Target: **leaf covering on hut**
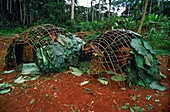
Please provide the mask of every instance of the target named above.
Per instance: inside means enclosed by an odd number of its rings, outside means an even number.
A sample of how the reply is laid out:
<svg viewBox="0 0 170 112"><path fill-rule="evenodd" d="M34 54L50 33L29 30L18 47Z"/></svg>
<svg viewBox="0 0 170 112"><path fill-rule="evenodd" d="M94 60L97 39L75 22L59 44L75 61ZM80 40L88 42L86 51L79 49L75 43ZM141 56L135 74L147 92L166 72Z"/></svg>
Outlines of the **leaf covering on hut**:
<svg viewBox="0 0 170 112"><path fill-rule="evenodd" d="M68 66L78 66L79 62L80 53L81 47L84 42L80 39L76 37L71 34L67 34L65 35L61 35L57 38L57 42L55 42L48 46L40 47L36 52L36 61L35 59L37 66L41 69L39 70L45 74L46 73L48 73L61 72L66 70L70 67Z"/></svg>
<svg viewBox="0 0 170 112"><path fill-rule="evenodd" d="M148 42L143 39L132 39L130 45L131 43L131 56L129 61L130 73L128 76L128 82L130 87L134 85L139 85L145 87L149 87L153 89L158 89L159 91L161 86L162 88L163 86L160 81L161 75L160 68L160 64L156 57L156 56ZM157 82L158 83L153 83L153 82ZM164 88L164 90L166 90L165 87Z"/></svg>

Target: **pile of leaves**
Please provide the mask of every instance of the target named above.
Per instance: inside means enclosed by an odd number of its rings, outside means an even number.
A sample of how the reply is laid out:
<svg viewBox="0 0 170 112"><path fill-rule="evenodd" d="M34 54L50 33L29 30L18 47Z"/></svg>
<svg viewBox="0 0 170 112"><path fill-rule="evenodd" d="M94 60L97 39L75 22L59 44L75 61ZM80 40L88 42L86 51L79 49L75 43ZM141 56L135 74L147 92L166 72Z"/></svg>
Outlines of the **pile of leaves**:
<svg viewBox="0 0 170 112"><path fill-rule="evenodd" d="M21 72L14 77L15 78L14 83L22 83L26 81L32 80L36 80L39 76L40 78L41 73L39 69L35 63L25 63L27 64L23 64L18 67L17 71L19 72Z"/></svg>
<svg viewBox="0 0 170 112"><path fill-rule="evenodd" d="M148 42L143 39L132 39L130 44L131 46L131 56L129 60L130 74L129 72L128 79L128 83L130 87L134 85L139 85L145 87L149 87L153 89L163 90L162 91L166 90L166 89L161 83L161 79L166 77L160 72L160 64L156 57L156 55L153 51L152 48Z"/></svg>
<svg viewBox="0 0 170 112"><path fill-rule="evenodd" d="M79 64L79 59L81 52L80 52L82 44L84 43L82 40L69 33L68 33L64 35L60 35L57 39L57 42L52 42L51 45L41 47L37 49L36 53L36 57L35 61L38 67L42 73L43 74L58 72L62 72L68 69L70 65L71 66L78 66Z"/></svg>

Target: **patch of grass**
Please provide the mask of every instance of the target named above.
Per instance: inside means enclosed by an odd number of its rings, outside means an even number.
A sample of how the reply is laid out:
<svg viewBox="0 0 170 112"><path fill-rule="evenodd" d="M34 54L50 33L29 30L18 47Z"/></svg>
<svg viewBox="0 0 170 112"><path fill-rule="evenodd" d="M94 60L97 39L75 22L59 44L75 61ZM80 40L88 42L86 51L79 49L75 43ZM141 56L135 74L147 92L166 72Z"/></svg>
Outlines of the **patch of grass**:
<svg viewBox="0 0 170 112"><path fill-rule="evenodd" d="M25 29L26 28L17 27L19 28L11 29L6 30L8 29L0 29L0 36L13 36L11 35L22 33Z"/></svg>
<svg viewBox="0 0 170 112"><path fill-rule="evenodd" d="M162 55L166 55L170 56L170 51L169 51L166 49L158 49L154 51L157 53L155 54Z"/></svg>

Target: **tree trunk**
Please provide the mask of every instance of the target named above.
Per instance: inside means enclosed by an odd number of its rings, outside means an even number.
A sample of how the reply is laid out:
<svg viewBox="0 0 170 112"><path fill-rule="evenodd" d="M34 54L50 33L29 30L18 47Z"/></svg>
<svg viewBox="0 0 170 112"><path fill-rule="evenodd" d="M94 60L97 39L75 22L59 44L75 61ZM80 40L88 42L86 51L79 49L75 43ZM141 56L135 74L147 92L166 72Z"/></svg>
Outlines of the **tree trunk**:
<svg viewBox="0 0 170 112"><path fill-rule="evenodd" d="M145 0L145 4L144 11L142 16L142 20L141 21L140 26L137 32L138 33L140 34L142 29L143 24L145 17L148 4L148 0Z"/></svg>
<svg viewBox="0 0 170 112"><path fill-rule="evenodd" d="M97 12L98 11L94 10L94 21L97 17Z"/></svg>
<svg viewBox="0 0 170 112"><path fill-rule="evenodd" d="M87 5L86 12L87 10L86 17L86 21L88 21L88 0L87 1Z"/></svg>
<svg viewBox="0 0 170 112"><path fill-rule="evenodd" d="M22 9L22 1L21 0L19 1L20 11L20 22L22 23L23 22L23 18Z"/></svg>
<svg viewBox="0 0 170 112"><path fill-rule="evenodd" d="M142 14L144 11L145 0L143 0L142 7Z"/></svg>
<svg viewBox="0 0 170 112"><path fill-rule="evenodd" d="M161 4L161 12L163 9L163 4L164 0L160 1L163 2L159 4Z"/></svg>
<svg viewBox="0 0 170 112"><path fill-rule="evenodd" d="M92 19L92 23L94 20L94 11L93 4L93 0L91 0L91 9Z"/></svg>
<svg viewBox="0 0 170 112"><path fill-rule="evenodd" d="M8 0L6 2L7 10L9 10L9 7Z"/></svg>
<svg viewBox="0 0 170 112"><path fill-rule="evenodd" d="M152 0L150 0L150 3L149 14L153 13L152 12Z"/></svg>
<svg viewBox="0 0 170 112"><path fill-rule="evenodd" d="M160 4L161 0L158 0L158 6L160 6Z"/></svg>
<svg viewBox="0 0 170 112"><path fill-rule="evenodd" d="M108 16L110 19L111 13L110 15L111 11L110 13L111 9L111 0L109 0L109 9Z"/></svg>
<svg viewBox="0 0 170 112"><path fill-rule="evenodd" d="M131 8L129 3L128 8L128 16L130 16L130 10Z"/></svg>
<svg viewBox="0 0 170 112"><path fill-rule="evenodd" d="M99 21L101 18L100 19L101 14L101 0L99 0Z"/></svg>
<svg viewBox="0 0 170 112"><path fill-rule="evenodd" d="M2 0L0 0L0 20L2 18L3 14L2 15L3 9L3 5L1 4L3 4Z"/></svg>
<svg viewBox="0 0 170 112"><path fill-rule="evenodd" d="M74 2L75 4L74 0L71 0L71 19L74 19Z"/></svg>
<svg viewBox="0 0 170 112"><path fill-rule="evenodd" d="M10 5L9 10L11 14L12 12L12 0L10 0Z"/></svg>
<svg viewBox="0 0 170 112"><path fill-rule="evenodd" d="M23 7L23 12L24 10L23 15L23 25L27 24L26 23L26 4L24 4Z"/></svg>

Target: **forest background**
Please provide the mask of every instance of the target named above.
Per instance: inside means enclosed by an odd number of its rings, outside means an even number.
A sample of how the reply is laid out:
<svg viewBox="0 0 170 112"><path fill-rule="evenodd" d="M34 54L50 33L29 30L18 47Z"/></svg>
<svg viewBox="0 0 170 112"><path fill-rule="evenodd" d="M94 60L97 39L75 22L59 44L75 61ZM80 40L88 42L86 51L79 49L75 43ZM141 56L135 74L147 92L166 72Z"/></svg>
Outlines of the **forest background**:
<svg viewBox="0 0 170 112"><path fill-rule="evenodd" d="M122 29L131 30L135 32L138 30L144 10L145 2L148 1L147 9L145 19L142 28L141 35L148 40L157 53L162 54L170 54L170 40L169 36L170 32L170 0L90 0L90 7L80 6L77 0L0 0L0 36L17 34L22 32L30 27L47 23L53 24L59 27L61 27L68 31L72 33L83 31L88 33L87 40L91 40L99 34L111 29ZM122 12L121 14L118 12ZM124 10L124 12L121 11Z"/></svg>

